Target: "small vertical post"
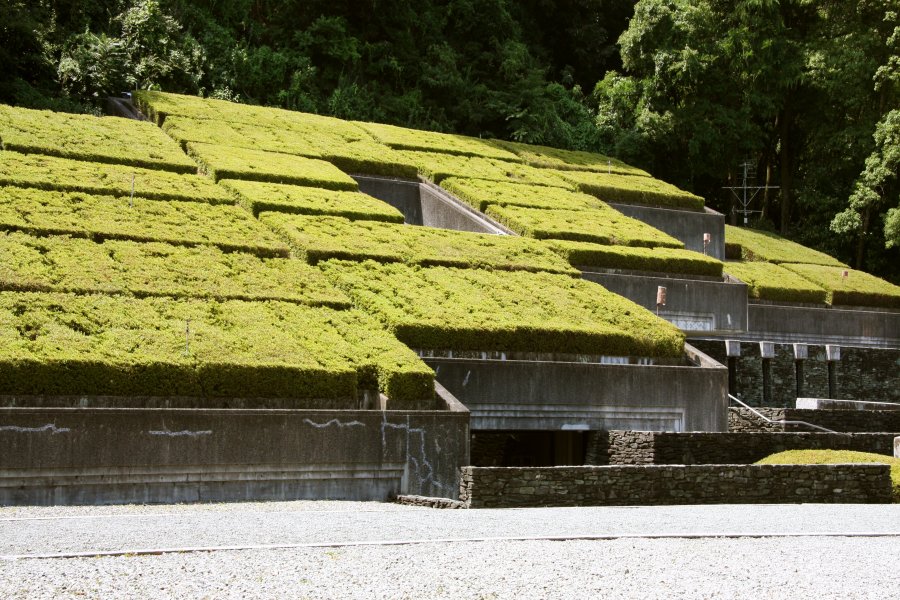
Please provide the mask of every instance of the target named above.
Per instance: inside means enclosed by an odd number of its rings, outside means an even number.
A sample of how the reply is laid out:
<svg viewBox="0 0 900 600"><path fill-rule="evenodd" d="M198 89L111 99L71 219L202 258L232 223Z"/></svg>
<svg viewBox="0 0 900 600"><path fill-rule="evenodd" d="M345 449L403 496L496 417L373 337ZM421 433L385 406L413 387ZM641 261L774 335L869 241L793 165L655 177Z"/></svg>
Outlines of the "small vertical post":
<svg viewBox="0 0 900 600"><path fill-rule="evenodd" d="M608 174L611 174L611 160L608 159Z"/></svg>
<svg viewBox="0 0 900 600"><path fill-rule="evenodd" d="M728 366L728 393L737 397L737 382L736 375L737 361L740 356L741 352L740 342L736 340L725 340Z"/></svg>
<svg viewBox="0 0 900 600"><path fill-rule="evenodd" d="M804 397L804 366L805 362L808 357L808 348L806 344L796 343L793 346L795 362L796 397L797 398Z"/></svg>
<svg viewBox="0 0 900 600"><path fill-rule="evenodd" d="M837 389L836 366L841 359L840 346L836 345L825 345L828 370L828 388L829 398L833 399L837 398Z"/></svg>
<svg viewBox="0 0 900 600"><path fill-rule="evenodd" d="M133 172L131 180L131 192L130 197L129 208L133 208L133 204L135 188L135 175Z"/></svg>
<svg viewBox="0 0 900 600"><path fill-rule="evenodd" d="M774 357L774 342L760 342L760 352L762 359L763 391L763 406L772 406L771 362Z"/></svg>
<svg viewBox="0 0 900 600"><path fill-rule="evenodd" d="M703 234L703 246L704 250L703 251L704 255L708 255L708 249L709 245L711 242L711 233L707 232Z"/></svg>
<svg viewBox="0 0 900 600"><path fill-rule="evenodd" d="M665 306L667 297L667 290L665 286L658 286L656 300L656 313L658 317L660 306Z"/></svg>
<svg viewBox="0 0 900 600"><path fill-rule="evenodd" d="M186 319L185 324L185 355L188 356L190 355L189 342L190 344L190 319Z"/></svg>

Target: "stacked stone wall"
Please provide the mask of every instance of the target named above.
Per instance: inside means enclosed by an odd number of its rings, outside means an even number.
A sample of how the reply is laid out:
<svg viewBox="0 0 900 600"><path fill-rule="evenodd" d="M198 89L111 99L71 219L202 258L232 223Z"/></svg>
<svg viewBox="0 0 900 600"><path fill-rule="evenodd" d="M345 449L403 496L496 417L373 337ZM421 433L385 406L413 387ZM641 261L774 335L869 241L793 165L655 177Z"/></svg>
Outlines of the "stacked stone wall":
<svg viewBox="0 0 900 600"><path fill-rule="evenodd" d="M860 410L824 410L762 407L755 410L773 421L802 421L840 432L900 432L900 411ZM811 431L804 425L769 423L761 419L746 408L737 408L731 407L728 414L728 432L764 432Z"/></svg>

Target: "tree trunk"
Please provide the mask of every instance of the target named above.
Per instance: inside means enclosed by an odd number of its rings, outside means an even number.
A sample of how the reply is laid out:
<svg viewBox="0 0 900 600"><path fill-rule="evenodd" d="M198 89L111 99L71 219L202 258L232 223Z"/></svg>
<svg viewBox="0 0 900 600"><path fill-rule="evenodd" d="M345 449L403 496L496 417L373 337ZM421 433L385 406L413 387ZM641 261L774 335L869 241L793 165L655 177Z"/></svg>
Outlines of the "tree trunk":
<svg viewBox="0 0 900 600"><path fill-rule="evenodd" d="M871 217L871 206L867 204L863 212L861 225L857 242L856 254L854 267L858 270L862 270L864 266L866 244L866 240L870 225Z"/></svg>
<svg viewBox="0 0 900 600"><path fill-rule="evenodd" d="M780 139L781 195L780 230L782 234L787 233L790 223L792 196L793 166L792 147L790 141L792 116L790 95L787 96L780 120Z"/></svg>

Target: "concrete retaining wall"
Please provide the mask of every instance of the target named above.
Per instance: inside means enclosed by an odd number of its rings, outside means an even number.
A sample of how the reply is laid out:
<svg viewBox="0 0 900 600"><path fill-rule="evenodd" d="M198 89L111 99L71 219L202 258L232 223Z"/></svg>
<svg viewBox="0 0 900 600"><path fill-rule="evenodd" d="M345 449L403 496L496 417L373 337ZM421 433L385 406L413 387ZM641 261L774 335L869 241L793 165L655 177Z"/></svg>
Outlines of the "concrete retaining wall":
<svg viewBox="0 0 900 600"><path fill-rule="evenodd" d="M707 207L704 212L668 209L617 203L609 203L612 207L626 215L642 221L670 235L683 242L688 249L700 252L704 251L703 237L705 233L710 233L712 238L707 251L708 255L721 260L725 258L725 216Z"/></svg>
<svg viewBox="0 0 900 600"><path fill-rule="evenodd" d="M858 347L900 348L900 311L829 308L800 307L751 303L748 308L748 331L741 339L785 343L834 344Z"/></svg>
<svg viewBox="0 0 900 600"><path fill-rule="evenodd" d="M682 465L703 464L751 464L772 454L788 450L815 449L849 450L891 455L895 433L864 433L842 434L816 433L690 433L611 431L592 433L586 460L587 464L602 465L678 464Z"/></svg>
<svg viewBox="0 0 900 600"><path fill-rule="evenodd" d="M735 503L887 503L891 501L890 469L887 465L875 464L855 465L765 465L578 467L513 468L467 467L462 470L459 498L472 508L559 506L708 504Z"/></svg>
<svg viewBox="0 0 900 600"><path fill-rule="evenodd" d="M747 292L745 284L713 281L594 272L587 271L582 274L583 278L600 284L612 292L619 294L655 312L658 285L667 288L667 304L659 309L659 316L676 325L689 335L705 333L740 333L747 329Z"/></svg>
<svg viewBox="0 0 900 600"><path fill-rule="evenodd" d="M802 421L840 432L900 432L900 411L799 409L768 407L761 407L755 410L773 421ZM764 421L747 409L731 407L728 414L729 432L760 432L811 431L811 428L802 425L771 423Z"/></svg>
<svg viewBox="0 0 900 600"><path fill-rule="evenodd" d="M458 485L458 468L469 463L469 413L453 399L447 411L170 409L34 408L0 408L0 504L97 504L256 500L319 499L386 500L402 493L429 496L455 496Z"/></svg>

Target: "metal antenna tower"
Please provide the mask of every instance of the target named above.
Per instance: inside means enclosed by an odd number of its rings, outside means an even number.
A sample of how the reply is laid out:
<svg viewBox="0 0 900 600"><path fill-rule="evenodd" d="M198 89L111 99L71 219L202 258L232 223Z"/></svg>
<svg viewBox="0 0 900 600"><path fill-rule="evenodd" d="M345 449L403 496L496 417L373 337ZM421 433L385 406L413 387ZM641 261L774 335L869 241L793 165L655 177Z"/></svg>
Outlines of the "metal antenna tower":
<svg viewBox="0 0 900 600"><path fill-rule="evenodd" d="M738 165L742 170L742 185L736 186L727 186L722 188L730 191L739 204L739 208L733 209L736 213L743 216L743 223L746 227L749 222L749 215L753 213L761 213L761 210L751 210L750 206L753 201L761 190L774 189L778 189L780 186L762 186L756 185L756 161L747 158Z"/></svg>

